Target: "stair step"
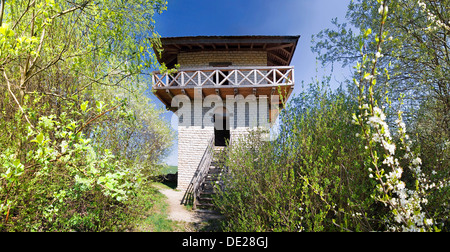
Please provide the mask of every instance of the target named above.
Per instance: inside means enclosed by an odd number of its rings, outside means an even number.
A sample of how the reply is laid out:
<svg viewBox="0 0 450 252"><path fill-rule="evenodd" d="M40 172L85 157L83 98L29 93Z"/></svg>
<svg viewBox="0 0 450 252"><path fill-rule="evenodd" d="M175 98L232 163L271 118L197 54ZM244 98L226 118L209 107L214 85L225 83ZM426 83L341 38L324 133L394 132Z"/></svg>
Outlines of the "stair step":
<svg viewBox="0 0 450 252"><path fill-rule="evenodd" d="M212 197L204 197L200 195L198 198L198 201L204 203L212 203L213 199Z"/></svg>
<svg viewBox="0 0 450 252"><path fill-rule="evenodd" d="M209 175L205 177L205 181L203 181L207 183L211 184L209 183L214 183L220 180L221 176L220 174L216 175Z"/></svg>
<svg viewBox="0 0 450 252"><path fill-rule="evenodd" d="M210 172L206 175L209 176L218 176L222 174L222 171L213 171L211 172Z"/></svg>
<svg viewBox="0 0 450 252"><path fill-rule="evenodd" d="M214 188L215 187L209 186L205 187L204 186L200 192L204 194L213 194L215 193Z"/></svg>
<svg viewBox="0 0 450 252"><path fill-rule="evenodd" d="M204 183L203 181L202 186L213 186L219 183L219 180L216 178L205 178Z"/></svg>
<svg viewBox="0 0 450 252"><path fill-rule="evenodd" d="M217 216L218 218L222 217L222 218L224 217L220 216L219 215L220 214L217 210L207 209L197 209L194 211L202 213L206 213L218 215L218 216Z"/></svg>
<svg viewBox="0 0 450 252"><path fill-rule="evenodd" d="M210 170L214 170L212 171L217 170L223 170L222 166L219 166L212 164L211 163L209 171Z"/></svg>
<svg viewBox="0 0 450 252"><path fill-rule="evenodd" d="M218 165L211 164L210 167L209 171L210 170L224 170L220 167L222 166L216 166Z"/></svg>
<svg viewBox="0 0 450 252"><path fill-rule="evenodd" d="M206 208L210 209L211 208L215 208L215 205L211 203L202 203L198 202L197 204L197 208L205 209Z"/></svg>
<svg viewBox="0 0 450 252"><path fill-rule="evenodd" d="M222 171L213 171L211 172L210 172L206 175L210 175L214 176L222 174Z"/></svg>
<svg viewBox="0 0 450 252"><path fill-rule="evenodd" d="M203 195L214 194L216 193L213 188L208 188L201 190L200 193L201 194Z"/></svg>
<svg viewBox="0 0 450 252"><path fill-rule="evenodd" d="M216 186L220 184L221 178L224 173L224 161L223 156L219 155L224 151L224 147L215 147L214 150L215 156L214 154L207 174L202 183L200 187L199 195L197 197L196 202L196 209L203 211L214 211L215 207L213 203L213 197L216 193Z"/></svg>

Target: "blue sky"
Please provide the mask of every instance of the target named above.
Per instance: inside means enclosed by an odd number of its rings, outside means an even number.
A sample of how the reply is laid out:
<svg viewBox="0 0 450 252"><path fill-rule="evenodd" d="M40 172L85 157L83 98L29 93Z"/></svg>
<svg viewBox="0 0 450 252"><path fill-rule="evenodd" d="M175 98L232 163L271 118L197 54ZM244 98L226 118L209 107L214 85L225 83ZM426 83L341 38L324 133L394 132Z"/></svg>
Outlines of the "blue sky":
<svg viewBox="0 0 450 252"><path fill-rule="evenodd" d="M219 35L301 35L291 64L295 69L296 86L293 93L301 92L301 80L305 81L305 84L310 83L313 78L323 75L325 71L316 61L316 56L311 51L311 36L318 33L323 29L332 27L331 20L336 17L341 22L345 21L345 16L349 0L220 0L168 0L168 9L160 15L156 16L156 30L162 37L193 36L204 35L208 36ZM335 80L342 80L347 73L345 69L335 70L331 86L336 87L340 84ZM176 140L172 152L166 160L169 165L177 165L177 147ZM167 112L165 116L169 123L173 113ZM154 101L160 106L160 101Z"/></svg>

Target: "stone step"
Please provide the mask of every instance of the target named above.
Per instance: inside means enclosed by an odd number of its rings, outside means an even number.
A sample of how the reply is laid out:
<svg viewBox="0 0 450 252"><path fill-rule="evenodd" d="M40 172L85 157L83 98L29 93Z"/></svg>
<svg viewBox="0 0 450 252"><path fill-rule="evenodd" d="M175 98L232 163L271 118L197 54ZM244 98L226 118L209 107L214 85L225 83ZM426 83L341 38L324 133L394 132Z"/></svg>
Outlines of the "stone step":
<svg viewBox="0 0 450 252"><path fill-rule="evenodd" d="M201 213L213 214L217 216L214 216L218 219L219 218L223 218L217 210L207 209L197 209L194 211Z"/></svg>
<svg viewBox="0 0 450 252"><path fill-rule="evenodd" d="M209 194L215 194L214 187L211 185L204 185L200 191L200 194L204 194L202 195Z"/></svg>
<svg viewBox="0 0 450 252"><path fill-rule="evenodd" d="M214 204L210 203L202 203L198 202L197 205L197 209L207 210L211 210L215 209L215 208Z"/></svg>
<svg viewBox="0 0 450 252"><path fill-rule="evenodd" d="M219 168L213 168L209 170L208 173L209 174L215 174L223 172L223 169Z"/></svg>
<svg viewBox="0 0 450 252"><path fill-rule="evenodd" d="M211 166L216 167L216 168L223 167L224 163L224 161L218 160L214 160L214 158L211 162Z"/></svg>
<svg viewBox="0 0 450 252"><path fill-rule="evenodd" d="M205 181L210 182L218 181L221 175L222 174L219 173L215 174L209 174L205 177Z"/></svg>
<svg viewBox="0 0 450 252"><path fill-rule="evenodd" d="M209 192L214 190L215 186L216 185L210 184L203 184L201 188L201 191L204 192Z"/></svg>
<svg viewBox="0 0 450 252"><path fill-rule="evenodd" d="M213 201L212 195L214 194L201 194L200 196L199 194L198 200L199 202L206 203L212 203Z"/></svg>
<svg viewBox="0 0 450 252"><path fill-rule="evenodd" d="M212 195L216 194L215 190L215 186L220 183L220 179L224 172L223 165L224 161L217 157L214 157L209 168L208 173L200 187L200 191L197 200L196 209L201 210L214 211L215 207L213 201ZM224 150L221 147L213 149L216 153Z"/></svg>

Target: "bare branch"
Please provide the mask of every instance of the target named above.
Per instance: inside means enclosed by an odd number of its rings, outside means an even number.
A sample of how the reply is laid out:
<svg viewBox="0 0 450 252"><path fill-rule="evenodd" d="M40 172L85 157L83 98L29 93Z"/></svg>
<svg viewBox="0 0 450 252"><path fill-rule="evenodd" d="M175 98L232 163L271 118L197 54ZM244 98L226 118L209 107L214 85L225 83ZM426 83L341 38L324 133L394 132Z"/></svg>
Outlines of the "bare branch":
<svg viewBox="0 0 450 252"><path fill-rule="evenodd" d="M4 7L6 0L0 0L0 26L2 26L3 15L4 11Z"/></svg>
<svg viewBox="0 0 450 252"><path fill-rule="evenodd" d="M11 89L11 85L9 80L7 76L5 71L3 71L3 74L5 78L8 88L9 93L10 93L18 106L26 120L32 128L34 128L33 124L30 122L25 112L19 102L17 98L14 94Z"/></svg>
<svg viewBox="0 0 450 252"><path fill-rule="evenodd" d="M62 16L71 12L73 12L79 9L83 9L92 1L90 0L89 0L85 2L72 8L65 10L51 17L51 19L54 19L58 17Z"/></svg>
<svg viewBox="0 0 450 252"><path fill-rule="evenodd" d="M31 6L35 4L35 0L32 0L34 1L30 3L30 0L29 1L27 5L27 8L26 9L15 23L12 28L13 31L15 28L19 23L25 14L29 11Z"/></svg>

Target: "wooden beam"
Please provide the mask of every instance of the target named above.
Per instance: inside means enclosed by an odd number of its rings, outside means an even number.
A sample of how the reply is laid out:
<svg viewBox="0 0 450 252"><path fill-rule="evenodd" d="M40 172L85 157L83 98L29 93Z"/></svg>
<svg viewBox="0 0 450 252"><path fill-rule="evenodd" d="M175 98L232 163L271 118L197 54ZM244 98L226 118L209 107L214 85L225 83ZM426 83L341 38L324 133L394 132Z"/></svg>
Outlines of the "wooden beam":
<svg viewBox="0 0 450 252"><path fill-rule="evenodd" d="M167 89L165 90L167 94L168 94L171 99L173 99L174 95L171 93L169 89Z"/></svg>
<svg viewBox="0 0 450 252"><path fill-rule="evenodd" d="M181 92L185 95L191 100L193 99L190 97L189 96L184 88L180 90L182 91Z"/></svg>
<svg viewBox="0 0 450 252"><path fill-rule="evenodd" d="M164 49L165 54L177 54L179 51L179 49L173 48L166 48L168 49Z"/></svg>
<svg viewBox="0 0 450 252"><path fill-rule="evenodd" d="M289 47L293 46L294 45L290 43L288 44L287 44L276 46L271 47L267 48L267 51L275 50Z"/></svg>
<svg viewBox="0 0 450 252"><path fill-rule="evenodd" d="M215 90L215 91L218 96L220 96L220 91L217 87Z"/></svg>
<svg viewBox="0 0 450 252"><path fill-rule="evenodd" d="M244 44L257 43L261 44L265 43L270 44L276 44L295 43L299 38L299 36L192 36L188 37L179 37L165 38L161 38L162 45L183 44L191 44L196 43L209 44L213 43L217 44L224 43L240 43Z"/></svg>
<svg viewBox="0 0 450 252"><path fill-rule="evenodd" d="M291 62L293 56L296 46L292 46L288 59L288 62Z"/></svg>
<svg viewBox="0 0 450 252"><path fill-rule="evenodd" d="M269 55L275 58L283 63L287 65L288 63L287 59L284 59L277 55L273 53L270 53Z"/></svg>
<svg viewBox="0 0 450 252"><path fill-rule="evenodd" d="M276 90L276 88L274 87L272 87L271 92L271 96L273 96L275 94Z"/></svg>
<svg viewBox="0 0 450 252"><path fill-rule="evenodd" d="M287 100L290 96L294 90L294 86L291 86L291 87L288 92L286 96L287 97L286 100L287 102Z"/></svg>
<svg viewBox="0 0 450 252"><path fill-rule="evenodd" d="M168 54L170 55L166 55L168 56L162 60L165 62L166 62L167 66L170 66L172 62L176 60L178 55L179 54L172 54L174 55Z"/></svg>
<svg viewBox="0 0 450 252"><path fill-rule="evenodd" d="M292 52L293 51L289 51L284 48L283 48L280 50L286 54L286 55L290 55Z"/></svg>

